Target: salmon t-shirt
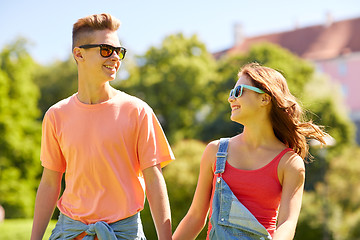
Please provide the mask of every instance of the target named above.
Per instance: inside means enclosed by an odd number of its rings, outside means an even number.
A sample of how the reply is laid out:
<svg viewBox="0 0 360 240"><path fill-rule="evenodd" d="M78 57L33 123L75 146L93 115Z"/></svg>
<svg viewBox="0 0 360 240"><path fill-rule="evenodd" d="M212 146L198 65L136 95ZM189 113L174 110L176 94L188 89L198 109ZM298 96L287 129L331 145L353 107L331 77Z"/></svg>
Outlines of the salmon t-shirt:
<svg viewBox="0 0 360 240"><path fill-rule="evenodd" d="M60 211L65 215L73 219L89 224L99 221L110 223L132 216L143 209L145 197L145 188L142 170L160 163L162 167L174 160L174 156L162 129L152 109L143 101L118 90L114 97L107 101L97 104L84 104L79 101L76 94L53 105L46 113L43 121L41 155L41 159L43 167L60 172L65 172L65 179L66 187L57 204Z"/></svg>

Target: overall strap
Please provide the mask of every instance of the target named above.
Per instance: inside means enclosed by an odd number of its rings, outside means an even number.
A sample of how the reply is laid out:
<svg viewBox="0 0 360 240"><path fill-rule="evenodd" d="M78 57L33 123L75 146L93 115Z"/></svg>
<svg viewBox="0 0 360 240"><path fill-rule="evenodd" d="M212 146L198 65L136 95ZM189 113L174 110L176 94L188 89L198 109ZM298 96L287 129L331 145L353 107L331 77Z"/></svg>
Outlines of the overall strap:
<svg viewBox="0 0 360 240"><path fill-rule="evenodd" d="M219 174L223 173L225 169L225 165L227 158L227 152L229 140L229 138L221 138L220 141L218 151L216 155L217 159L216 160L216 167L215 174Z"/></svg>

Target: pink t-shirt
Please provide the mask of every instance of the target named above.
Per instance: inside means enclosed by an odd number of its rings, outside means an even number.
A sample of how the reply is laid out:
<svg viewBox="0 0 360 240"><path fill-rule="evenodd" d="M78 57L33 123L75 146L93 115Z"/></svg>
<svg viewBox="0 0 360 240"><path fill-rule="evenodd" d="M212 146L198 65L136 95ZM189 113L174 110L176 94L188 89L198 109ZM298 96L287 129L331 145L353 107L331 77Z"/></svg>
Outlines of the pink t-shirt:
<svg viewBox="0 0 360 240"><path fill-rule="evenodd" d="M145 197L145 188L142 170L160 163L162 168L175 158L161 127L153 111L146 103L139 99L122 92L118 91L117 95L105 102L92 105L80 103L76 94L59 102L50 108L45 115L43 122L43 127L41 153L41 159L43 167L60 172L65 172L66 188L57 205L61 212L72 219L88 224L103 221L110 223L129 217L143 209Z"/></svg>

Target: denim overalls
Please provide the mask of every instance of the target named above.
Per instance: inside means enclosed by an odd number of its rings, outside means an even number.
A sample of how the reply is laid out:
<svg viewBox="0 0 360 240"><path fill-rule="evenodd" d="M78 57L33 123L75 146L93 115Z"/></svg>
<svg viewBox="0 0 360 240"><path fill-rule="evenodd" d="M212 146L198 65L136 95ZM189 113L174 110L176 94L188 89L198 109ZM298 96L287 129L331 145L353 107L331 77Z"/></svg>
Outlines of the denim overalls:
<svg viewBox="0 0 360 240"><path fill-rule="evenodd" d="M270 235L262 224L261 225L248 209L242 204L232 192L227 183L223 180L222 175L225 169L225 165L227 158L227 151L229 139L223 137L220 141L219 149L217 153L216 168L215 173L217 176L212 205L212 213L210 221L212 226L209 236L210 240L220 239L223 240L231 239L260 240L272 239Z"/></svg>
<svg viewBox="0 0 360 240"><path fill-rule="evenodd" d="M146 240L143 230L139 212L137 214L119 221L109 224L102 221L92 224L87 225L79 221L74 220L66 216L67 215L60 214L58 221L55 228L53 230L49 240L60 239L58 240L72 239L76 237L84 231L88 234L82 240L93 240L96 235L99 240L116 240L120 239L135 240Z"/></svg>

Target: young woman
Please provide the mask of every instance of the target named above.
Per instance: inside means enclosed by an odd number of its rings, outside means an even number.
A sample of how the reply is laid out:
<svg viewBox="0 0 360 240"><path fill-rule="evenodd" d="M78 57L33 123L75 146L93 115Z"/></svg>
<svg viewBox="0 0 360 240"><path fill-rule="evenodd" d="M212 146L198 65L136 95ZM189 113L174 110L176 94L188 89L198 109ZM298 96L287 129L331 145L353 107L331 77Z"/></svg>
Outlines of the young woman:
<svg viewBox="0 0 360 240"><path fill-rule="evenodd" d="M326 134L319 127L312 123L303 121L301 108L289 90L285 79L280 73L270 68L253 63L244 66L238 75L238 80L228 99L231 109L231 120L244 125L244 132L231 138L223 139L209 143L204 152L201 162L199 178L196 190L192 204L188 212L177 228L173 236L174 240L187 239L195 239L206 223L207 214L210 208L210 220L207 239L293 239L301 206L305 176L304 159L308 153L307 138L313 138L325 144L324 138Z"/></svg>

